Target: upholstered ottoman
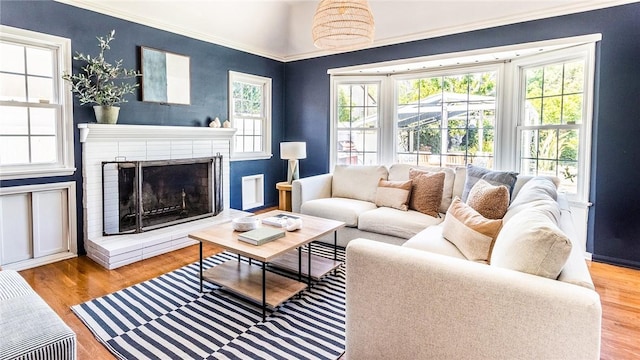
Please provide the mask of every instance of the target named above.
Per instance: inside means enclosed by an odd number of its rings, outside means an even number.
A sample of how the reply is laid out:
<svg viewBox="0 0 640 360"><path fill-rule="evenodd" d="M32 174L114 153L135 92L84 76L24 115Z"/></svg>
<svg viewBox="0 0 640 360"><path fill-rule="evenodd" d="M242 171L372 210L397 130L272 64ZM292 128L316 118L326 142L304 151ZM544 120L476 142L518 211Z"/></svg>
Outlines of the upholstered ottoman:
<svg viewBox="0 0 640 360"><path fill-rule="evenodd" d="M76 359L76 335L16 271L8 270L1 270L0 275L0 360L11 359L54 359L59 360Z"/></svg>

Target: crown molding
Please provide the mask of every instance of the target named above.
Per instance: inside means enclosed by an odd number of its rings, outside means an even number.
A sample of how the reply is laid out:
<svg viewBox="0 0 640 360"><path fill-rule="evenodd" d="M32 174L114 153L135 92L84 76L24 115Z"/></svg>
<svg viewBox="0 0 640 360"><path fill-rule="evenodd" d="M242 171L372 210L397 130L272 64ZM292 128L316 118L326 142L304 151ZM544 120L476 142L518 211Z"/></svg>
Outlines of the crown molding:
<svg viewBox="0 0 640 360"><path fill-rule="evenodd" d="M287 60L281 55L267 52L247 44L231 41L209 34L196 31L167 22L152 18L146 17L142 14L133 14L117 10L110 6L108 1L100 2L81 0L53 0L57 2L95 12L140 24L180 35L226 47L236 50L283 62Z"/></svg>
<svg viewBox="0 0 640 360"><path fill-rule="evenodd" d="M283 62L290 62L349 52L345 51L340 52L321 50L292 54L281 54L265 51L249 44L236 42L209 34L196 31L170 23L147 17L141 14L133 14L117 10L112 7L108 6L109 2L100 2L84 0L54 0L54 1L115 17L181 35L278 61ZM530 12L513 16L505 16L484 21L479 21L443 28L375 40L372 44L359 50L367 49L426 39L523 22L577 13L633 3L638 1L626 0L599 1L593 0L569 4L535 12Z"/></svg>

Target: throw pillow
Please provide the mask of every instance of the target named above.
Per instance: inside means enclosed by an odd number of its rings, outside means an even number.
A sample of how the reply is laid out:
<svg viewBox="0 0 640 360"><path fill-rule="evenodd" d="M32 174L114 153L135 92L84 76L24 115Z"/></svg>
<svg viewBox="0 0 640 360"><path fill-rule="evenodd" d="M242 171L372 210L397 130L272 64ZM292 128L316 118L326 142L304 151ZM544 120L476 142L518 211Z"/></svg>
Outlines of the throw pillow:
<svg viewBox="0 0 640 360"><path fill-rule="evenodd" d="M376 194L375 203L378 207L389 207L404 211L408 211L408 205L412 187L412 180L404 181L389 181L381 179L380 178Z"/></svg>
<svg viewBox="0 0 640 360"><path fill-rule="evenodd" d="M415 171L411 168L410 173L410 178L412 181L413 186L409 203L409 208L434 217L438 217L439 213L438 210L442 200L445 175L445 172L430 173Z"/></svg>
<svg viewBox="0 0 640 360"><path fill-rule="evenodd" d="M487 219L457 197L456 196L447 212L443 225L442 233L444 238L455 245L468 260L486 262L490 258L494 242L500 231L502 224L502 220L495 220Z"/></svg>
<svg viewBox="0 0 640 360"><path fill-rule="evenodd" d="M388 171L385 166L351 165L336 165L333 172L332 179L332 193L331 197L339 197L365 201L374 203L379 178L388 179Z"/></svg>
<svg viewBox="0 0 640 360"><path fill-rule="evenodd" d="M468 198L466 203L483 216L489 219L502 219L507 211L509 204L509 200L510 196L507 187L503 185L493 186L481 178L473 187L469 193Z"/></svg>
<svg viewBox="0 0 640 360"><path fill-rule="evenodd" d="M571 241L544 212L534 208L517 214L508 221L498 236L491 257L491 265L497 266L553 279L557 279L570 254L572 246Z"/></svg>
<svg viewBox="0 0 640 360"><path fill-rule="evenodd" d="M509 195L513 190L514 185L517 179L517 173L508 171L494 171L469 164L466 170L466 178L462 196L462 201L466 202L470 191L477 182L482 179L493 185L505 185L509 191Z"/></svg>

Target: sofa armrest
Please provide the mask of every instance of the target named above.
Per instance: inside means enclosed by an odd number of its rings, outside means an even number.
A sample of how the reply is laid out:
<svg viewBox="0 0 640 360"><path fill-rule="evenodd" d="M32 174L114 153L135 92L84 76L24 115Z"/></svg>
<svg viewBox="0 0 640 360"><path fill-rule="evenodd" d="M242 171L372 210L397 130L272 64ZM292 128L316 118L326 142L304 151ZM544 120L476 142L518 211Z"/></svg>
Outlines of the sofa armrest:
<svg viewBox="0 0 640 360"><path fill-rule="evenodd" d="M332 174L323 174L294 180L292 184L292 211L299 213L302 203L311 200L331 197L332 191Z"/></svg>
<svg viewBox="0 0 640 360"><path fill-rule="evenodd" d="M369 359L465 359L598 359L600 351L601 311L600 299L596 292L579 286L438 254L361 239L351 240L347 247L346 310L346 352L348 360Z"/></svg>

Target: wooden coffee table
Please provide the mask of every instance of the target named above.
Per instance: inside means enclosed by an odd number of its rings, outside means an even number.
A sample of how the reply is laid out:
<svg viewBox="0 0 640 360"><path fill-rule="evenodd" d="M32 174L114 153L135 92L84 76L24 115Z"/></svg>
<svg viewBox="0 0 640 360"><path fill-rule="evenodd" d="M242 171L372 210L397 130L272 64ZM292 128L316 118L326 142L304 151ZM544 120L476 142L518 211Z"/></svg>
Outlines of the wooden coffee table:
<svg viewBox="0 0 640 360"><path fill-rule="evenodd" d="M313 255L311 242L334 231L334 242L336 238L335 231L344 226L343 222L315 217L296 213L292 215L302 218L303 224L302 229L286 233L285 237L257 246L238 240L240 232L234 231L230 222L218 225L189 234L189 237L200 242L200 291L203 292L203 280L207 280L220 286L224 289L248 299L262 304L263 322L265 319L267 306L275 308L311 285L311 278L318 279L340 265L335 256L333 260ZM231 260L203 271L202 258L202 244L205 240L238 255L238 261ZM298 272L298 281L265 270L267 264ZM255 216L262 219L282 213L291 214L286 212L275 210ZM308 250L304 257L300 248L308 244ZM249 263L241 262L240 255L249 258ZM261 266L253 266L252 259L261 262ZM308 279L306 284L301 281L303 275Z"/></svg>

